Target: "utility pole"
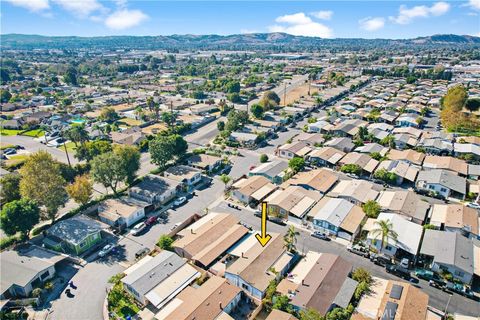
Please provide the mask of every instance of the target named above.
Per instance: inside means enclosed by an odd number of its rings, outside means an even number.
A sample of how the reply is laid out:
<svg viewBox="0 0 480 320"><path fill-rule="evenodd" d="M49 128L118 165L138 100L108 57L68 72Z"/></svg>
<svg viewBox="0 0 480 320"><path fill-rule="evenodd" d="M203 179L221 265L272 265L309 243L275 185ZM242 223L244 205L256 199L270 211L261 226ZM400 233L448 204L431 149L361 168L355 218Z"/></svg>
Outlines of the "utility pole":
<svg viewBox="0 0 480 320"><path fill-rule="evenodd" d="M450 294L444 311L444 317L442 317L446 320L448 317L448 308L452 295L453 294Z"/></svg>
<svg viewBox="0 0 480 320"><path fill-rule="evenodd" d="M287 83L285 81L284 86L284 100L283 98L284 102L284 108L286 105L286 87Z"/></svg>

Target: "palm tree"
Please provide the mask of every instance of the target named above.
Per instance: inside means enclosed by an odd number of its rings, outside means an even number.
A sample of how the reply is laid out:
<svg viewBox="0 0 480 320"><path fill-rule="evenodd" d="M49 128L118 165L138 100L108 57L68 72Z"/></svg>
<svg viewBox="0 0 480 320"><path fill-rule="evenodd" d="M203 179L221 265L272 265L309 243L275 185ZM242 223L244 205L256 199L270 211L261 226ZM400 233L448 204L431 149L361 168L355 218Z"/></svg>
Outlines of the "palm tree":
<svg viewBox="0 0 480 320"><path fill-rule="evenodd" d="M392 135L388 135L387 137L383 138L380 142L382 145L387 146L391 148L395 148L395 137Z"/></svg>
<svg viewBox="0 0 480 320"><path fill-rule="evenodd" d="M381 239L381 247L380 252L388 245L390 240L397 240L398 234L393 230L393 226L391 222L387 220L380 220L375 222L376 228L370 231L375 238L376 240L380 235Z"/></svg>
<svg viewBox="0 0 480 320"><path fill-rule="evenodd" d="M230 181L231 179L228 175L224 174L223 173L220 177L220 180L224 183L225 187L225 191L227 187L227 185Z"/></svg>
<svg viewBox="0 0 480 320"><path fill-rule="evenodd" d="M86 132L85 127L82 123L82 125L74 125L68 129L65 133L65 136L73 142L77 148L79 143L83 145L85 144L85 142L89 140L89 136L87 130Z"/></svg>
<svg viewBox="0 0 480 320"><path fill-rule="evenodd" d="M287 232L284 237L284 247L290 252L295 252L296 250L296 246L297 240L296 235L297 237L297 233L294 227L295 226L290 225L287 231Z"/></svg>

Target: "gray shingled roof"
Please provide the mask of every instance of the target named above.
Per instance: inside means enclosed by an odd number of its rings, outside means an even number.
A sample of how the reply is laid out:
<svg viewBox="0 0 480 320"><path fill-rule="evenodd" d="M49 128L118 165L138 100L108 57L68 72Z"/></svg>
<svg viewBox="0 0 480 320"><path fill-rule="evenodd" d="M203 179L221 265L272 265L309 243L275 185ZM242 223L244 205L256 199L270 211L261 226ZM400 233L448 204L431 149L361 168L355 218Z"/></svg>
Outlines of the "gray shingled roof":
<svg viewBox="0 0 480 320"><path fill-rule="evenodd" d="M83 215L79 215L74 217L58 222L51 227L47 230L47 234L58 238L76 245L80 243L87 237L91 234L98 232L106 226L98 221L89 218Z"/></svg>
<svg viewBox="0 0 480 320"><path fill-rule="evenodd" d="M141 295L145 295L186 263L184 260L172 252L167 251L163 251L156 256L122 279L122 282L128 285Z"/></svg>
<svg viewBox="0 0 480 320"><path fill-rule="evenodd" d="M418 173L417 181L425 181L430 184L439 184L444 186L454 191L462 194L466 194L466 179L459 176L447 170L439 169L432 170L423 170Z"/></svg>

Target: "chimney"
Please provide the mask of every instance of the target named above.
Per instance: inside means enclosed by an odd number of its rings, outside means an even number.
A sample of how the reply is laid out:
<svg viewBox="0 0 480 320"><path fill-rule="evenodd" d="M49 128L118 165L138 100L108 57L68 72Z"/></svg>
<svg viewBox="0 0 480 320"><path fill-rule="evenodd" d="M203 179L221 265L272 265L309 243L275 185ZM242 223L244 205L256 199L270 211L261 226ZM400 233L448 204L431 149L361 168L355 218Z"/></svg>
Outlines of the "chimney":
<svg viewBox="0 0 480 320"><path fill-rule="evenodd" d="M245 252L241 252L241 258L245 258L244 253Z"/></svg>

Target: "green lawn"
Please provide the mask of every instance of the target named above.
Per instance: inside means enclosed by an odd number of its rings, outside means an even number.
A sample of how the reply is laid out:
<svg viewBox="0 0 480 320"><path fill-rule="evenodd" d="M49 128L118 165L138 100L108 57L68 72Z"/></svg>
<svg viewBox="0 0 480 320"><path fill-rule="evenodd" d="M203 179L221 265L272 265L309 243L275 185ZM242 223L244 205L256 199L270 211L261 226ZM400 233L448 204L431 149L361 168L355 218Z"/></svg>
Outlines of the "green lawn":
<svg viewBox="0 0 480 320"><path fill-rule="evenodd" d="M121 125L122 123L127 125L130 126L137 126L141 124L142 122L142 121L125 117L120 119L117 122Z"/></svg>
<svg viewBox="0 0 480 320"><path fill-rule="evenodd" d="M5 160L5 163L6 167L10 167L18 165L20 163L24 162L29 155L27 154L17 154L19 155L14 155L9 157L9 159Z"/></svg>
<svg viewBox="0 0 480 320"><path fill-rule="evenodd" d="M7 136L17 135L18 133L22 131L23 130L10 129L6 129L0 128L0 135Z"/></svg>
<svg viewBox="0 0 480 320"><path fill-rule="evenodd" d="M73 153L75 152L76 148L75 143L70 141L71 142L66 143L67 151ZM63 145L61 145L57 148L60 149L61 151L65 151L65 149Z"/></svg>
<svg viewBox="0 0 480 320"><path fill-rule="evenodd" d="M44 130L40 129L33 129L35 130L30 130L23 133L22 134L22 135L36 138L37 137L39 137L44 136L45 132Z"/></svg>

